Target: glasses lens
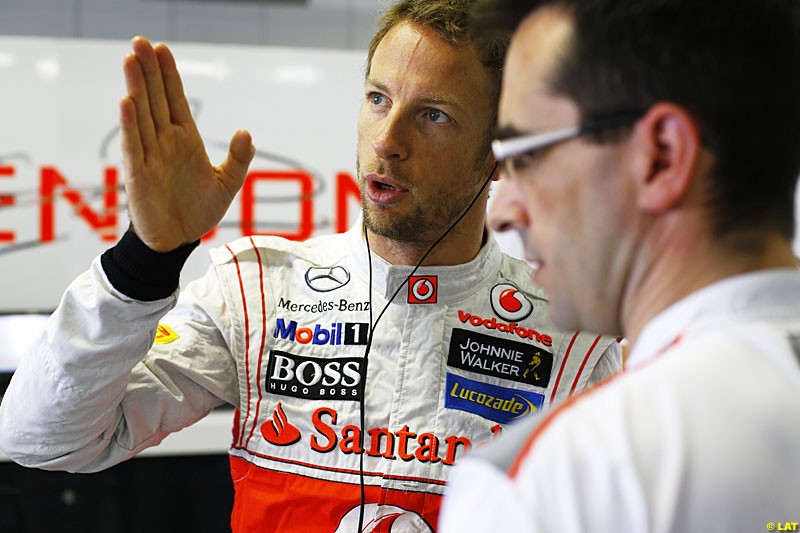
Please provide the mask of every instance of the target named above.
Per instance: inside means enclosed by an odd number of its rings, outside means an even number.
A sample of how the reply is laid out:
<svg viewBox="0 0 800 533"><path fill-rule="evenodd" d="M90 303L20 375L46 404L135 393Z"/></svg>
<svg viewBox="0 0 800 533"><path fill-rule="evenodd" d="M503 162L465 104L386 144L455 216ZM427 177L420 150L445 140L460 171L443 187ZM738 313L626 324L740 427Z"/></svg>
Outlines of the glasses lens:
<svg viewBox="0 0 800 533"><path fill-rule="evenodd" d="M503 161L504 166L504 170L507 176L516 180L519 176L519 172L515 162L517 158L514 156L507 158Z"/></svg>
<svg viewBox="0 0 800 533"><path fill-rule="evenodd" d="M504 160L504 167L507 174L511 177L517 178L522 176L529 169L530 169L535 160L537 151L535 150L509 157Z"/></svg>

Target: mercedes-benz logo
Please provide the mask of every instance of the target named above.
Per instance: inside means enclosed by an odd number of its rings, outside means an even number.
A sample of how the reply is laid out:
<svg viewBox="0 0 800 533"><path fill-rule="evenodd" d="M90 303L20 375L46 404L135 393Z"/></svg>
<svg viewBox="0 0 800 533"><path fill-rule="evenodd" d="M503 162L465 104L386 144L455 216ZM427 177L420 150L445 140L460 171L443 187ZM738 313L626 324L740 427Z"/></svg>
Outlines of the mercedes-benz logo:
<svg viewBox="0 0 800 533"><path fill-rule="evenodd" d="M320 292L329 292L340 288L346 285L350 280L350 273L342 266L336 266L332 267L310 267L305 274L305 280L308 286L315 291Z"/></svg>

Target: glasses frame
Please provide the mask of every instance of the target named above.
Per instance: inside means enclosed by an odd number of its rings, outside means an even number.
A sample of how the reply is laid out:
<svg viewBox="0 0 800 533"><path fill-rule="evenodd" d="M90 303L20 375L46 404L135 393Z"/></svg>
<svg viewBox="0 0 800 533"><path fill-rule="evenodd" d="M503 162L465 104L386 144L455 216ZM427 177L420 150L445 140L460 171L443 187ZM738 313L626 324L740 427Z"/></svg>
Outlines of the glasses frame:
<svg viewBox="0 0 800 533"><path fill-rule="evenodd" d="M497 163L505 163L507 171L514 158L524 154L528 155L547 147L581 136L630 125L635 122L645 113L642 109L637 111L627 111L613 114L591 122L542 133L525 134L504 139L496 139L492 141L492 151Z"/></svg>

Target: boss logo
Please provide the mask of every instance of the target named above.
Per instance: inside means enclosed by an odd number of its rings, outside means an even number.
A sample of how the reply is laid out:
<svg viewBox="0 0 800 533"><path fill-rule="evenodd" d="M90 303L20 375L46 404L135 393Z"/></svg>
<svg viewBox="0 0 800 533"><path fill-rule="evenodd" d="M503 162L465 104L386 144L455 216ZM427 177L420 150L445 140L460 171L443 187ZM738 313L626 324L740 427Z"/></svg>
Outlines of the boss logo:
<svg viewBox="0 0 800 533"><path fill-rule="evenodd" d="M362 358L327 358L307 357L279 351L272 351L267 372L266 390L271 393L300 398L312 399L357 400L359 396L359 386L362 380Z"/></svg>

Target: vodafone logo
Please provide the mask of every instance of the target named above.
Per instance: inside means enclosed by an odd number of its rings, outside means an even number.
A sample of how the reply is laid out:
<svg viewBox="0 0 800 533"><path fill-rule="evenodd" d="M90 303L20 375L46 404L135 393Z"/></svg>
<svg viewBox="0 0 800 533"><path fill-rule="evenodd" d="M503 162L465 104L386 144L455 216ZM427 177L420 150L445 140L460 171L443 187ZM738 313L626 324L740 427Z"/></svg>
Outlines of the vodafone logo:
<svg viewBox="0 0 800 533"><path fill-rule="evenodd" d="M433 529L418 513L396 506L372 503L364 505L364 521L363 528L360 533L390 532L417 533L432 533ZM335 533L352 533L358 530L360 509L357 505L344 515Z"/></svg>
<svg viewBox="0 0 800 533"><path fill-rule="evenodd" d="M490 296L491 305L495 313L504 320L516 322L527 318L533 310L533 306L530 300L515 286L509 283L501 283L492 288Z"/></svg>
<svg viewBox="0 0 800 533"><path fill-rule="evenodd" d="M289 423L280 402L279 401L273 412L273 417L261 425L261 433L266 440L274 445L285 446L293 444L298 441L301 437L300 431L294 426Z"/></svg>
<svg viewBox="0 0 800 533"><path fill-rule="evenodd" d="M437 297L438 281L437 276L411 276L408 280L408 285L409 291L407 300L409 304L431 304L437 302Z"/></svg>

